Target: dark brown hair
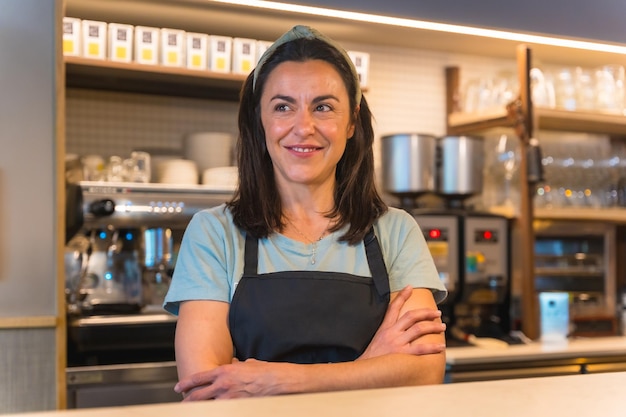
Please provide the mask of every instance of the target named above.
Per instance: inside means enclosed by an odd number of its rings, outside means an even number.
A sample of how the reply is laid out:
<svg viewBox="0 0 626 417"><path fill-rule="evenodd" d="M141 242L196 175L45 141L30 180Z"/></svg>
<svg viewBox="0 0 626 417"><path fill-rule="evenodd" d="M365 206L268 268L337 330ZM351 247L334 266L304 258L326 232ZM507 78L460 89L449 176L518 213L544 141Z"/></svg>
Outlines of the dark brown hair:
<svg viewBox="0 0 626 417"><path fill-rule="evenodd" d="M236 225L257 238L265 237L284 228L281 201L274 177L273 164L266 147L264 129L261 122L260 99L268 76L277 65L286 61L304 62L310 60L322 60L331 64L338 71L349 93L351 114L355 115L357 81L353 77L349 64L337 49L318 39L297 39L279 46L267 60L259 72L255 88L253 88L253 73L249 75L242 87L238 119L239 133L236 149L239 177L238 187L233 198L227 205L231 211ZM336 187L334 192L335 206L326 216L340 219L330 231L337 231L349 223L349 230L339 239L354 244L361 241L376 219L386 212L387 206L382 200L375 186L373 146L374 138L371 113L365 98L362 97L356 118L354 135L347 143L345 151L336 168Z"/></svg>

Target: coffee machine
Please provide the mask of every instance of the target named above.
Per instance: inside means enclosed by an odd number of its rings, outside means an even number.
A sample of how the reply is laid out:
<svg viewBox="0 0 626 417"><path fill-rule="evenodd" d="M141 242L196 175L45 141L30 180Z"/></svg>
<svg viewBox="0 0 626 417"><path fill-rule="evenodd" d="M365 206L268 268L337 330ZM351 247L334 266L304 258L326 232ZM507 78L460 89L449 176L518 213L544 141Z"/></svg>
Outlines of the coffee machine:
<svg viewBox="0 0 626 417"><path fill-rule="evenodd" d="M443 319L450 329L456 328L458 334L497 338L508 341L510 328L510 240L508 219L498 216L467 210L446 209L442 210L413 210L413 214L421 228L440 275L449 292L448 297L440 307L443 314Z"/></svg>
<svg viewBox="0 0 626 417"><path fill-rule="evenodd" d="M399 198L402 207L414 216L422 231L441 279L448 291L448 297L439 306L442 312L442 319L447 325L448 346L466 343L459 335L497 338L510 342L510 224L507 218L478 210L467 204L468 199L482 192L484 147L482 137L452 136L437 138L430 135L411 134L382 137L383 161L383 183L385 191ZM399 182L403 172L409 179L404 178ZM400 164L394 154L402 157Z"/></svg>
<svg viewBox="0 0 626 417"><path fill-rule="evenodd" d="M187 185L152 183L95 182L84 181L67 183L65 263L67 306L67 359L66 377L69 408L80 408L109 401L136 402L138 398L164 402L181 400L172 389L177 380L174 345L177 317L163 310L162 303L172 275L183 234L192 216L200 210L219 205L230 199L234 190L227 186Z"/></svg>
<svg viewBox="0 0 626 417"><path fill-rule="evenodd" d="M205 208L218 205L228 200L232 194L231 189L200 186L180 186L172 184L94 182L83 181L77 184L79 198L74 198L67 208L70 217L79 218L73 224L80 223L80 227L75 227L74 235L67 239L65 255L67 304L69 313L76 315L101 315L138 313L144 308L152 306L159 308L167 289L175 264L175 258L184 230L192 215Z"/></svg>

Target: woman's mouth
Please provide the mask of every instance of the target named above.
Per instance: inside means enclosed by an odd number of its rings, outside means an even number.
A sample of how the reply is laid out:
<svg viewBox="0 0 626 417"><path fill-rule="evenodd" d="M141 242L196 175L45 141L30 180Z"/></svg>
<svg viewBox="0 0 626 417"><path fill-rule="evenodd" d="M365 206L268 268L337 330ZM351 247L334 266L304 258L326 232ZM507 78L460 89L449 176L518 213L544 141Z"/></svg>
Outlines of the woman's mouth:
<svg viewBox="0 0 626 417"><path fill-rule="evenodd" d="M315 147L303 147L296 146L292 147L288 147L288 149L294 152L301 153L307 153L314 152L314 151L322 149L323 148Z"/></svg>

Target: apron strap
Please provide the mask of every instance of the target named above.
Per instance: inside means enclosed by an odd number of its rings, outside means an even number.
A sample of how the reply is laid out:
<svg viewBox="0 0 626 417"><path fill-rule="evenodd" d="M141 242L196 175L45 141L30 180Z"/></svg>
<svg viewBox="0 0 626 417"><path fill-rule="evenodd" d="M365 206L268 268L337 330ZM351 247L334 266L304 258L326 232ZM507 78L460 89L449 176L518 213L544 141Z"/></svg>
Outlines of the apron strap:
<svg viewBox="0 0 626 417"><path fill-rule="evenodd" d="M244 276L257 275L258 253L258 239L254 238L250 234L246 232L245 248L244 261Z"/></svg>
<svg viewBox="0 0 626 417"><path fill-rule="evenodd" d="M381 249L376 236L372 227L365 236L364 241L366 255L371 274L373 278L375 286L380 297L389 297L390 291L389 280Z"/></svg>

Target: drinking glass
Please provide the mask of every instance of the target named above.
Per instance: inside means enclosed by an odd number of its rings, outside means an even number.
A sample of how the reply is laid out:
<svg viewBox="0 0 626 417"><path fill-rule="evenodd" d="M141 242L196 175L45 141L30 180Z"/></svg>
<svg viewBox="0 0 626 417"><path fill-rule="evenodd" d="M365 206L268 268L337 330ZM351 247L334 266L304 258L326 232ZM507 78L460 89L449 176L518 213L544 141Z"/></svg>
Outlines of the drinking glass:
<svg viewBox="0 0 626 417"><path fill-rule="evenodd" d="M577 109L584 110L593 110L595 106L595 102L596 90L594 74L590 70L577 67L575 72L576 76L575 85L576 83L576 101Z"/></svg>
<svg viewBox="0 0 626 417"><path fill-rule="evenodd" d="M118 156L110 156L107 168L107 181L112 182L122 182L126 180L127 176L125 168L123 163L123 159Z"/></svg>
<svg viewBox="0 0 626 417"><path fill-rule="evenodd" d="M149 183L151 175L150 154L146 152L134 151L131 155L130 159L125 160L124 163L126 167L128 179L130 182Z"/></svg>
<svg viewBox="0 0 626 417"><path fill-rule="evenodd" d="M500 165L503 171L504 191L504 196L503 205L507 207L514 207L513 195L511 186L513 178L519 167L520 162L519 141L516 137L510 135L502 134L499 138L496 147L496 151L497 161Z"/></svg>
<svg viewBox="0 0 626 417"><path fill-rule="evenodd" d="M554 83L556 103L556 107L567 110L574 110L577 108L576 79L575 70L572 68L561 68L554 76Z"/></svg>
<svg viewBox="0 0 626 417"><path fill-rule="evenodd" d="M597 110L613 113L617 113L622 114L624 109L624 93L625 71L624 67L620 65L606 65L596 69L595 73L596 83L596 99L595 104Z"/></svg>
<svg viewBox="0 0 626 417"><path fill-rule="evenodd" d="M87 155L82 158L83 172L83 176L84 180L89 181L101 181L105 179L105 161L101 156L97 155Z"/></svg>
<svg viewBox="0 0 626 417"><path fill-rule="evenodd" d="M532 95L532 100L535 106L553 108L556 106L556 102L554 86L551 80L545 77L543 71L538 68L532 68L530 71L530 79Z"/></svg>

